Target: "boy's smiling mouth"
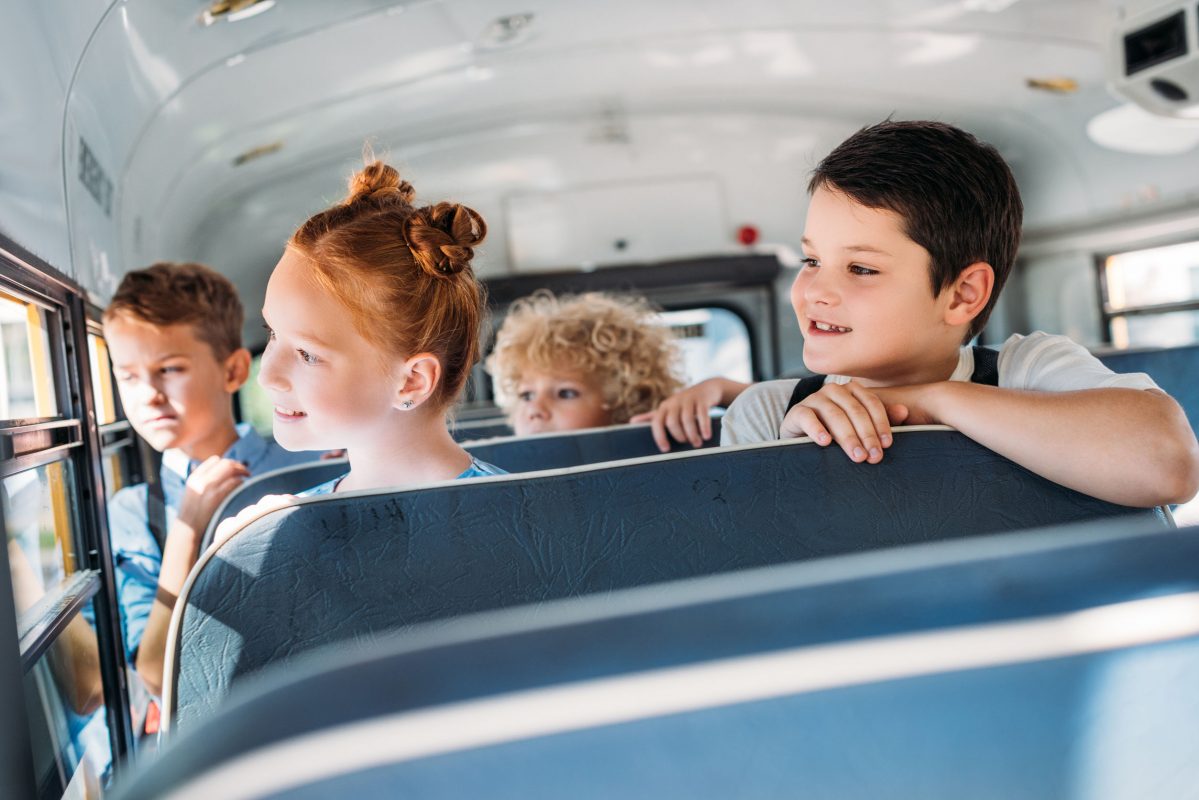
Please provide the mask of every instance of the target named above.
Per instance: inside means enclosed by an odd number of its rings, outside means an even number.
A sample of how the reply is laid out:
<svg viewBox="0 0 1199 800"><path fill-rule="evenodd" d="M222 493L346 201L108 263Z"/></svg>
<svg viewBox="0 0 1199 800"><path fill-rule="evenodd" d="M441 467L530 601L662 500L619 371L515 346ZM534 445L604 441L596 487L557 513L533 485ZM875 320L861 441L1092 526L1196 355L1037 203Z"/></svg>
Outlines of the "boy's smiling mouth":
<svg viewBox="0 0 1199 800"><path fill-rule="evenodd" d="M829 334L842 334L852 332L852 328L835 325L826 322L811 320L808 327L810 333Z"/></svg>

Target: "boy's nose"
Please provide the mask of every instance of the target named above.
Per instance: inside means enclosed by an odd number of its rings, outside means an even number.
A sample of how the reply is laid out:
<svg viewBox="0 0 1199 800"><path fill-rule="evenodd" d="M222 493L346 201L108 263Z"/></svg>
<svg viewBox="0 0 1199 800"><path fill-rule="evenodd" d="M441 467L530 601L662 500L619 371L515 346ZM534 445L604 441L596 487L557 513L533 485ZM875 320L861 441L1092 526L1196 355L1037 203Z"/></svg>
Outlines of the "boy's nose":
<svg viewBox="0 0 1199 800"><path fill-rule="evenodd" d="M806 284L803 288L803 295L806 302L810 304L821 305L835 305L837 301L837 295L831 279L825 277L829 268L823 268L810 276Z"/></svg>
<svg viewBox="0 0 1199 800"><path fill-rule="evenodd" d="M525 410L526 418L531 420L538 419L546 419L548 415L543 403L539 399L528 403Z"/></svg>

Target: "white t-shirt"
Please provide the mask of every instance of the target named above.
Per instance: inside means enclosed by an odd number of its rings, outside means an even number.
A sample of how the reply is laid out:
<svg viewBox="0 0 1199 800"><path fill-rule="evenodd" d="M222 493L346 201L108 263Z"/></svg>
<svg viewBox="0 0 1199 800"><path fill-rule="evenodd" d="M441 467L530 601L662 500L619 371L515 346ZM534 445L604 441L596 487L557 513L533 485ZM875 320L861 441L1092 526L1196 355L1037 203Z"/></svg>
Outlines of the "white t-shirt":
<svg viewBox="0 0 1199 800"><path fill-rule="evenodd" d="M1036 332L1026 336L1014 334L1001 347L998 360L999 387L1011 389L1056 392L1101 388L1157 389L1155 382L1145 373L1114 373L1082 346L1063 336ZM728 408L721 425L721 445L733 445L778 440L781 424L796 383L796 378L758 383L745 390ZM959 361L949 381L969 381L974 369L973 349L967 346L960 349ZM845 383L852 379L847 376L829 375L825 382Z"/></svg>

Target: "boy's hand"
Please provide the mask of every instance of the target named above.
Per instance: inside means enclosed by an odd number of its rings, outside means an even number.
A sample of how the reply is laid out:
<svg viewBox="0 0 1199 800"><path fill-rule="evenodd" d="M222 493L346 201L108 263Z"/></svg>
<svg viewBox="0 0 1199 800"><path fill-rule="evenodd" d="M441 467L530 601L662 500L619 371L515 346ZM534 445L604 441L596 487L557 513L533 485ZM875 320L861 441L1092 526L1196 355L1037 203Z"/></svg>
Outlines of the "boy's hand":
<svg viewBox="0 0 1199 800"><path fill-rule="evenodd" d="M890 425L907 422L910 415L909 407L899 402L899 393L883 396L883 390L870 389L852 380L845 384L828 383L788 411L780 427L780 439L808 436L822 447L836 441L853 462L879 463L883 457L883 450L891 446L893 439Z"/></svg>
<svg viewBox="0 0 1199 800"><path fill-rule="evenodd" d="M178 516L178 520L198 535L202 535L217 508L225 498L249 476L249 469L239 461L212 456L200 464L188 477Z"/></svg>
<svg viewBox="0 0 1199 800"><path fill-rule="evenodd" d="M651 422L653 437L661 452L670 451L670 439L667 432L678 442L687 442L697 449L713 436L710 412L712 408L730 403L748 385L723 378L711 378L680 391L663 401L655 410L633 416L629 422Z"/></svg>
<svg viewBox="0 0 1199 800"><path fill-rule="evenodd" d="M257 516L274 510L292 505L296 499L294 495L265 495L255 504L244 509L233 517L223 520L216 528L213 545L220 544Z"/></svg>

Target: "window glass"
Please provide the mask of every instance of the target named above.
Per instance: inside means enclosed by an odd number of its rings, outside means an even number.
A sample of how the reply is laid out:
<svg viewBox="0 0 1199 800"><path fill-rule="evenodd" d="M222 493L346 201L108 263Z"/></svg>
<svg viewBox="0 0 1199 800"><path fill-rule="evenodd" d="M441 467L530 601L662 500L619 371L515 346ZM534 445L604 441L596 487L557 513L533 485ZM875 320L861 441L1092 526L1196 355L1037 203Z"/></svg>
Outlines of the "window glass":
<svg viewBox="0 0 1199 800"><path fill-rule="evenodd" d="M97 335L88 334L88 343L93 393L95 400L97 419L97 424L103 425L116 421L117 415L110 360L105 340Z"/></svg>
<svg viewBox="0 0 1199 800"><path fill-rule="evenodd" d="M722 308L702 308L663 312L659 317L674 331L683 354L683 362L686 384L690 385L711 377L724 377L743 382L752 382L752 359L749 334L743 320L733 312Z"/></svg>
<svg viewBox="0 0 1199 800"><path fill-rule="evenodd" d="M257 380L261 363L261 356L257 356L252 360L249 378L239 391L239 399L242 421L249 422L259 434L268 438L272 437L273 414L273 405L264 389L259 385Z"/></svg>
<svg viewBox="0 0 1199 800"><path fill-rule="evenodd" d="M1154 314L1116 316L1111 319L1112 343L1116 348L1169 347L1185 345L1199 340L1199 310L1192 311L1177 311Z"/></svg>
<svg viewBox="0 0 1199 800"><path fill-rule="evenodd" d="M99 673L98 648L95 632L78 612L52 646L24 676L24 691L35 774L42 797L99 798L111 765L111 747L106 724L103 695Z"/></svg>
<svg viewBox="0 0 1199 800"><path fill-rule="evenodd" d="M0 419L15 419L57 416L57 406L51 366L48 329L45 310L0 292L0 385Z"/></svg>
<svg viewBox="0 0 1199 800"><path fill-rule="evenodd" d="M1108 309L1112 311L1199 299L1199 241L1136 251L1110 256L1105 263L1105 271L1107 295L1105 299Z"/></svg>
<svg viewBox="0 0 1199 800"><path fill-rule="evenodd" d="M119 452L102 458L102 469L106 499L111 500L112 496L126 484L123 466L123 458Z"/></svg>
<svg viewBox="0 0 1199 800"><path fill-rule="evenodd" d="M9 558L18 612L28 608L75 570L75 555L72 535L74 511L72 502L70 462L60 461L15 474L3 480L3 507Z"/></svg>

